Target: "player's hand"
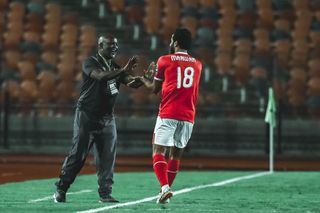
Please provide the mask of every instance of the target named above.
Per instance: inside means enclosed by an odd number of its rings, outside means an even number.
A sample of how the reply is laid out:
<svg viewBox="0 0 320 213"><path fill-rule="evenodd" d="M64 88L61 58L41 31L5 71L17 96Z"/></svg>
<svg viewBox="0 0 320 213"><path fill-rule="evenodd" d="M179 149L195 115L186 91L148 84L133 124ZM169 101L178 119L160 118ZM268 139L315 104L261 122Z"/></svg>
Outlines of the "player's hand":
<svg viewBox="0 0 320 213"><path fill-rule="evenodd" d="M147 70L144 71L144 73L143 77L149 80L153 80L154 76L156 72L157 67L155 62L152 61L149 65L147 69Z"/></svg>
<svg viewBox="0 0 320 213"><path fill-rule="evenodd" d="M136 76L138 79L139 77L139 79L143 84L147 84L150 83L150 80L146 78L143 76Z"/></svg>
<svg viewBox="0 0 320 213"><path fill-rule="evenodd" d="M137 65L138 60L137 56L134 56L130 58L127 63L123 68L125 72L131 72Z"/></svg>

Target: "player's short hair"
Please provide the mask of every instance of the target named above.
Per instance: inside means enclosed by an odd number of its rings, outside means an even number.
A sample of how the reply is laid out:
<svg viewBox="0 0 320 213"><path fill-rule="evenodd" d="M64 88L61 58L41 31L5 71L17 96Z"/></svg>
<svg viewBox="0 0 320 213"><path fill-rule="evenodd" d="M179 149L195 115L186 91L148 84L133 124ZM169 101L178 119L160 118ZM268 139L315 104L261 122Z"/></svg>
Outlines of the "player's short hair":
<svg viewBox="0 0 320 213"><path fill-rule="evenodd" d="M180 48L187 50L190 49L192 41L192 38L191 33L188 29L184 28L177 28L173 35L173 41L177 41Z"/></svg>

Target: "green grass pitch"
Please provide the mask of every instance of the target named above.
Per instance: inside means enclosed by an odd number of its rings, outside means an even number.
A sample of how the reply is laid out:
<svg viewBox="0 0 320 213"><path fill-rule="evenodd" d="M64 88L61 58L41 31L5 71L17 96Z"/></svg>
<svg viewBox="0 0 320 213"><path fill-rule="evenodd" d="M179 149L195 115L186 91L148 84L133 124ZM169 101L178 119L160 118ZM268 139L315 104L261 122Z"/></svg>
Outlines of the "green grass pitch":
<svg viewBox="0 0 320 213"><path fill-rule="evenodd" d="M113 195L122 202L119 205L129 204L115 208L111 207L118 204L105 204L98 202L97 185L97 179L95 175L87 175L79 176L71 187L67 199L67 203L54 203L51 197L54 191L54 183L56 179L37 180L6 184L0 185L0 213L16 213L55 212L59 213L72 212L79 212L92 209L96 212L166 212L174 213L179 212L183 213L188 212L192 213L199 212L246 213L313 213L320 212L320 172L278 172L249 179L241 179L237 181L219 186L206 187L175 195L171 200L170 204L163 206L156 205L154 200L144 202L128 203L146 198L154 197L159 191L160 187L154 174L150 172L142 172L140 173L119 173L115 174L115 181ZM201 172L195 171L193 172L179 172L172 190L178 192L183 189L203 185L217 183L234 178L247 176L258 172L229 172L223 171ZM95 211L99 208L110 207L112 208L101 211Z"/></svg>

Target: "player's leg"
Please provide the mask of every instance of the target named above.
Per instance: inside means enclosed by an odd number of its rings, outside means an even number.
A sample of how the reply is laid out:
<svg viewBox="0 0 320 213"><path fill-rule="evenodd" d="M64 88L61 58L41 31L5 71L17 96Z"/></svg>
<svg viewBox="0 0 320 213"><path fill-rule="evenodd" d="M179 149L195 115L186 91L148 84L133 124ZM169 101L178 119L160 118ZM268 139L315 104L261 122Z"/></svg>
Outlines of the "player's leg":
<svg viewBox="0 0 320 213"><path fill-rule="evenodd" d="M167 171L167 163L165 157L166 147L161 145L153 144L153 165L154 171L161 186L159 196L156 202L162 204L168 203L173 194L169 185Z"/></svg>
<svg viewBox="0 0 320 213"><path fill-rule="evenodd" d="M187 144L191 136L193 127L193 124L189 122L183 121L179 121L177 125L177 127L173 136L174 140L174 146L170 148L168 166L168 180L170 187L171 187L178 172L180 167L180 161L182 157L183 151Z"/></svg>
<svg viewBox="0 0 320 213"><path fill-rule="evenodd" d="M170 147L173 146L173 134L175 130L177 121L172 119L162 119L158 116L155 127L153 141L153 165L154 171L156 175L161 186L161 190L159 198L156 203L165 203L167 199L169 199L172 195L172 193L168 183L167 167L167 163L165 157L166 147Z"/></svg>
<svg viewBox="0 0 320 213"><path fill-rule="evenodd" d="M94 153L96 165L98 181L99 186L98 190L100 198L100 202L120 202L115 199L111 196L112 191L113 179L114 167L116 155L116 151L117 137L116 126L114 117L111 117L105 121L101 131L94 134Z"/></svg>
<svg viewBox="0 0 320 213"><path fill-rule="evenodd" d="M166 147L161 145L153 144L153 168L159 182L161 186L162 187L166 185L168 185L167 168L167 163L165 157Z"/></svg>
<svg viewBox="0 0 320 213"><path fill-rule="evenodd" d="M168 177L168 183L170 187L171 187L176 176L179 170L180 166L180 160L182 156L183 150L184 150L183 148L179 148L174 146L170 148L168 164L168 171L167 169Z"/></svg>
<svg viewBox="0 0 320 213"><path fill-rule="evenodd" d="M92 127L89 124L89 118L87 113L77 110L76 111L74 120L73 139L73 143L68 155L65 159L63 164L61 170L59 178L61 178L55 184L57 188L55 195L54 193L55 202L65 202L65 195L70 186L74 181L77 175L80 171L84 164L87 156L92 144L92 141L90 141L90 132Z"/></svg>

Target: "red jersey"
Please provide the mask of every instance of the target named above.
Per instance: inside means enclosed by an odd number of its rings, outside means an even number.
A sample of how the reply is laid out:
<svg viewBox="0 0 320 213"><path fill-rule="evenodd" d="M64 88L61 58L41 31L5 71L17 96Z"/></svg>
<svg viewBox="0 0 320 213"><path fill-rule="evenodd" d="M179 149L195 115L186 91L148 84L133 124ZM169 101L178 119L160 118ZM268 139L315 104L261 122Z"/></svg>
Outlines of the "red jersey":
<svg viewBox="0 0 320 213"><path fill-rule="evenodd" d="M157 66L157 72L155 76L155 80L163 81L162 86L162 96L160 105L159 110L159 116L162 118L169 118L178 120L187 121L194 123L195 113L195 109L197 101L198 95L198 87L200 79L201 74L202 66L201 62L192 57L186 53L182 52L176 52L178 53L163 56L158 59Z"/></svg>

